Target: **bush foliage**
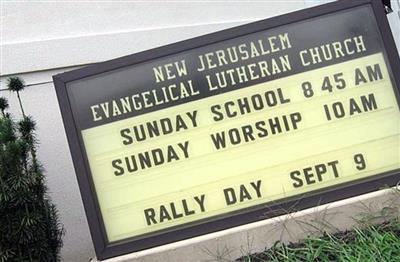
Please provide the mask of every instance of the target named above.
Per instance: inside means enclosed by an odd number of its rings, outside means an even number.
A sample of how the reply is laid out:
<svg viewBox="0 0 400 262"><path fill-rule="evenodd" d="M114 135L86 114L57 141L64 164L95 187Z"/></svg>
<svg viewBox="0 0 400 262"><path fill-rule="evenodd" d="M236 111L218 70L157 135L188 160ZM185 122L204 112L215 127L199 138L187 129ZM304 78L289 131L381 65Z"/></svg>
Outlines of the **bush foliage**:
<svg viewBox="0 0 400 262"><path fill-rule="evenodd" d="M9 90L17 93L23 117L21 121L16 121L7 113L8 103L5 98L0 97L0 211L0 261L60 261L59 251L62 245L63 228L59 221L58 215L55 205L51 203L45 184L43 170L37 158L36 153L35 123L31 117L25 115L19 94L23 89L23 81L17 78L13 78L8 81Z"/></svg>

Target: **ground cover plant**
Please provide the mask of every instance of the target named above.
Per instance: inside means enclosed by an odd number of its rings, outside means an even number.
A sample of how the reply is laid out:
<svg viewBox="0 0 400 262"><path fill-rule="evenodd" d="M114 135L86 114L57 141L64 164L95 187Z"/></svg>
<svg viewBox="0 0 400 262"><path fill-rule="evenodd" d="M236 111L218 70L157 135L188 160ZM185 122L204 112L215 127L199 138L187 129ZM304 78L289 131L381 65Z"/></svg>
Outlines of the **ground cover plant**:
<svg viewBox="0 0 400 262"><path fill-rule="evenodd" d="M367 210L357 218L357 225L351 230L334 233L325 233L318 235L308 236L300 242L285 244L278 241L273 247L263 252L246 255L236 260L243 262L265 262L270 261L277 262L322 261L357 262L400 262L400 219L399 215L400 207L400 188L393 189L394 197L391 201L390 205L386 206L376 214Z"/></svg>
<svg viewBox="0 0 400 262"><path fill-rule="evenodd" d="M239 261L248 262L285 261L289 262L308 261L348 261L371 262L400 261L400 224L398 220L396 221L387 222L377 225L371 225L364 228L355 228L354 230L332 234L326 234L318 238L306 238L303 242L287 245L277 242L275 246L264 252L240 258Z"/></svg>

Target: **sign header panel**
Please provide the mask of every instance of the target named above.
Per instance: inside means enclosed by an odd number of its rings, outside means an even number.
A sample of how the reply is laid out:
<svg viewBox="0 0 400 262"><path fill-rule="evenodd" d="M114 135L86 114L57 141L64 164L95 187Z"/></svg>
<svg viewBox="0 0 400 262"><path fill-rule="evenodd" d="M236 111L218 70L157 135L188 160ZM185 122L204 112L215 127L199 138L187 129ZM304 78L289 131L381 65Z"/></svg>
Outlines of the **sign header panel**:
<svg viewBox="0 0 400 262"><path fill-rule="evenodd" d="M282 26L276 18L122 58L54 77L74 161L98 256L103 258L262 219L281 213L285 206L298 202L297 209L371 191L387 185L392 186L399 180L400 150L399 78L393 72L399 72L399 63L392 38L382 37L389 28L375 14L381 6L366 1L346 3L335 3L312 9L319 15L311 17L304 11L281 17Z"/></svg>

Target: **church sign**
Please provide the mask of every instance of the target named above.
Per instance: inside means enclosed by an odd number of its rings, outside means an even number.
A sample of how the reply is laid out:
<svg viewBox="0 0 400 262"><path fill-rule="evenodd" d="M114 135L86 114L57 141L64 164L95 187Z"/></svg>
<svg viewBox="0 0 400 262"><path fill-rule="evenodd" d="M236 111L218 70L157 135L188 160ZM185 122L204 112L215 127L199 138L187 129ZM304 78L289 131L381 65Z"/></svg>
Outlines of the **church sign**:
<svg viewBox="0 0 400 262"><path fill-rule="evenodd" d="M265 20L112 60L53 76L80 189L98 258L103 259L209 233L282 214L289 208L298 210L358 195L396 184L400 179L400 114L399 105L400 69L397 51L380 1L364 0L360 1L340 1Z"/></svg>

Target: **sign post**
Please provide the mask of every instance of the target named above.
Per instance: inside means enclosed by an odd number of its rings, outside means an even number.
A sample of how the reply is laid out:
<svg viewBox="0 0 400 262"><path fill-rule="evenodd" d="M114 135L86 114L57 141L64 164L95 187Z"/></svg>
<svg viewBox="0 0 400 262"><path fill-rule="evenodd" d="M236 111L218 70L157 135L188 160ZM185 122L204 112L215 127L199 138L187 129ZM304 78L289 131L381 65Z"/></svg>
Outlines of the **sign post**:
<svg viewBox="0 0 400 262"><path fill-rule="evenodd" d="M341 1L269 19L113 60L54 76L54 81L82 196L98 258L103 259L279 215L289 208L301 209L373 191L386 186L394 186L400 179L400 113L399 106L400 68L398 55L380 1Z"/></svg>

